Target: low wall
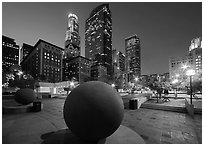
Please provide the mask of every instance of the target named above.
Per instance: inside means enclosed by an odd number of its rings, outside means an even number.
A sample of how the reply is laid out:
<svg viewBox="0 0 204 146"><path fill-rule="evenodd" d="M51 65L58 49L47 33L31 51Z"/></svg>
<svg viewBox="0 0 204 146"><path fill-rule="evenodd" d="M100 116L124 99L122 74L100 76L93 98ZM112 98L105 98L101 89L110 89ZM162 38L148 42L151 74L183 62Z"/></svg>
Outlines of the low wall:
<svg viewBox="0 0 204 146"><path fill-rule="evenodd" d="M142 103L146 102L148 99L147 97L136 97L129 100L129 109L139 109L141 107Z"/></svg>
<svg viewBox="0 0 204 146"><path fill-rule="evenodd" d="M138 97L146 97L147 99L148 100L152 98L152 93L139 93L141 94L136 94L133 96L137 98Z"/></svg>

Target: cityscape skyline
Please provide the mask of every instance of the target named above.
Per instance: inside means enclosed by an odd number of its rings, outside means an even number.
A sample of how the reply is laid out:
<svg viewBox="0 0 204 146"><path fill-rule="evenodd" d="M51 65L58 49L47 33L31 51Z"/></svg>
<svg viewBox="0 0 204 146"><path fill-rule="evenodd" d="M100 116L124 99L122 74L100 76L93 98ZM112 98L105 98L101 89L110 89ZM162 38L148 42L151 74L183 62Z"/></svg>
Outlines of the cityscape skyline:
<svg viewBox="0 0 204 146"><path fill-rule="evenodd" d="M190 42L193 38L202 36L202 3L143 3L139 2L129 3L117 3L109 3L112 14L113 28L113 38L112 36L113 48L124 53L125 49L125 38L132 35L137 34L141 42L141 74L148 74L168 72L169 57L183 55L187 53ZM23 43L27 43L33 45L40 39L42 39L52 43L60 47L64 48L64 41L66 29L66 25L67 14L72 12L72 13L76 14L79 19L79 26L81 41L82 56L85 56L85 21L89 16L90 13L93 8L103 3L57 3L38 3L2 3L2 34L15 39L18 45L22 45ZM133 14L135 14L134 19L129 19ZM123 21L120 20L124 17Z"/></svg>

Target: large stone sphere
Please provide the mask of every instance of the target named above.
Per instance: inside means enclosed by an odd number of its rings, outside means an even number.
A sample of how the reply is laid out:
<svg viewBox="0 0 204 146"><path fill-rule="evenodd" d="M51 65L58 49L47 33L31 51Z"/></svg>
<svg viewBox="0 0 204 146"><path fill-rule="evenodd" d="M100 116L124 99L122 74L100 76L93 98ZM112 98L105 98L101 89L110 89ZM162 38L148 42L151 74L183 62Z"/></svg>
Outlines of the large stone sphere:
<svg viewBox="0 0 204 146"><path fill-rule="evenodd" d="M118 93L109 85L105 83L97 81L91 81L83 84L77 87L70 93L66 99L64 106L63 115L64 113L64 119L68 127L75 135L84 140L90 141L94 141L105 138L109 136L117 130L120 125L123 118L124 111L124 107L122 99Z"/></svg>
<svg viewBox="0 0 204 146"><path fill-rule="evenodd" d="M36 94L35 94L34 90L27 88L23 89L21 89L16 92L15 94L15 98L16 102L17 102L21 104L26 105L33 102L36 98Z"/></svg>

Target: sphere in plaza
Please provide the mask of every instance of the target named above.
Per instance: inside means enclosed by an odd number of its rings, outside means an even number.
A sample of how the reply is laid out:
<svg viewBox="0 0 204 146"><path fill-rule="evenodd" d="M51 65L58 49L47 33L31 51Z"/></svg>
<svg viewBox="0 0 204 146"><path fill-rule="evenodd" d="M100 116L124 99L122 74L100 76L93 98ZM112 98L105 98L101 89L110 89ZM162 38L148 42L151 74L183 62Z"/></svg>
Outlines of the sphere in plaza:
<svg viewBox="0 0 204 146"><path fill-rule="evenodd" d="M84 140L90 141L94 141L108 137L116 131L120 125L122 121L124 113L124 107L122 99L120 95L116 91L116 90L109 85L103 82L97 81L91 81L82 84L75 88L68 96L64 104L64 108L63 112L65 121L68 127L75 135Z"/></svg>
<svg viewBox="0 0 204 146"><path fill-rule="evenodd" d="M25 89L20 89L16 92L14 97L15 97L16 102L20 103L21 104L26 105L33 102L36 98L36 94L35 94L34 90L27 88L23 88Z"/></svg>

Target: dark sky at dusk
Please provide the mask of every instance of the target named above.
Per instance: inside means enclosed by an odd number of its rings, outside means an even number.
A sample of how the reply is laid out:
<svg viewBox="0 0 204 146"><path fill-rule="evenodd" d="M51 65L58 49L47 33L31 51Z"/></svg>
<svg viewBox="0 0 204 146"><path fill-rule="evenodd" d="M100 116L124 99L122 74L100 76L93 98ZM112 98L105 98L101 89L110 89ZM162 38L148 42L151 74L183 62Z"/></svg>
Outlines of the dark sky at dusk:
<svg viewBox="0 0 204 146"><path fill-rule="evenodd" d="M125 46L125 38L132 35L137 34L141 42L141 73L144 74L163 73L168 72L169 64L169 57L176 56L182 56L187 53L190 42L193 38L202 36L202 2L183 2L179 3L175 2L167 3L155 2L151 3L147 2L143 3L139 2L131 2L126 3L122 2L109 3L112 16L112 23L113 33L112 35L113 47L123 52L124 54ZM32 45L34 45L40 38L58 46L64 48L64 44L67 18L66 14L71 12L75 14L79 17L79 25L81 41L82 56L84 56L85 48L85 21L89 16L93 9L103 3L89 2L84 3L80 2L72 3L67 2L67 3L62 2L58 3L54 2L47 3L34 2L36 3L24 3L20 2L12 3L11 2L7 3L3 2L2 5L2 34L15 39L17 43L21 46L23 42Z"/></svg>

